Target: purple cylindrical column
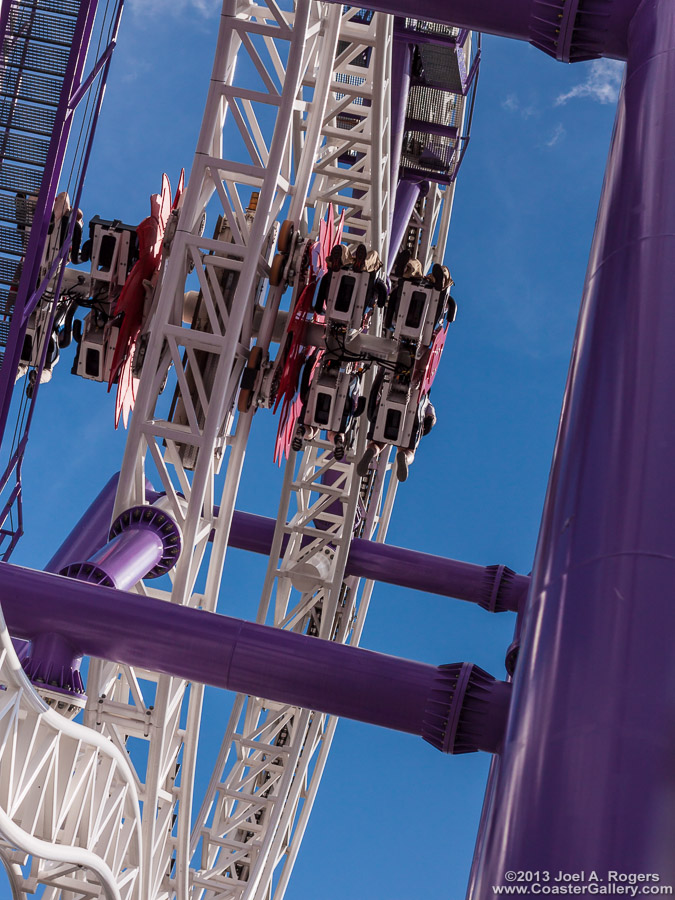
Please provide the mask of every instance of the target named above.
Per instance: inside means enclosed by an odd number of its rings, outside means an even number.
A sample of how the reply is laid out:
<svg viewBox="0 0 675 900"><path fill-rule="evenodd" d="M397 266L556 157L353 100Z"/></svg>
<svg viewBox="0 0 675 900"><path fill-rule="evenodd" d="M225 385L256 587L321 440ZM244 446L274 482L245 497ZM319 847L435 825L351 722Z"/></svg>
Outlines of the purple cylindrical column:
<svg viewBox="0 0 675 900"><path fill-rule="evenodd" d="M403 239L416 203L423 191L427 192L430 184L426 181L417 181L402 179L398 184L396 191L391 231L390 246L390 272L395 261L398 250Z"/></svg>
<svg viewBox="0 0 675 900"><path fill-rule="evenodd" d="M394 199L398 182L402 144L404 135L406 114L411 77L411 72L413 45L406 40L395 38L392 47L391 80L390 173L390 197ZM390 242L390 253L396 254L398 246ZM391 202L391 217L393 221L394 207L394 202ZM395 28L398 23L405 23L403 19L395 19Z"/></svg>
<svg viewBox="0 0 675 900"><path fill-rule="evenodd" d="M172 519L159 508L143 505L128 510L121 514L112 525L109 542L99 549L84 562L71 562L58 573L69 577L126 590L145 577L157 577L167 572L177 562L181 547L180 531Z"/></svg>
<svg viewBox="0 0 675 900"><path fill-rule="evenodd" d="M471 897L488 900L509 870L595 873L607 883L611 870L635 876L654 872L664 884L672 884L673 778L675 751L675 601L675 301L675 104L675 4L670 0L643 0L630 26L628 67L617 115L545 507L514 690L514 701L490 819Z"/></svg>
<svg viewBox="0 0 675 900"><path fill-rule="evenodd" d="M66 639L69 645L93 656L312 709L423 736L437 748L450 752L497 751L501 745L510 695L509 686L492 678L477 667L466 663L436 667L222 616L102 586L0 563L0 594L8 629L19 638L47 630Z"/></svg>
<svg viewBox="0 0 675 900"><path fill-rule="evenodd" d="M45 567L45 571L56 573L72 562L79 559L87 559L107 542L119 477L119 473L115 473L109 480L52 557Z"/></svg>

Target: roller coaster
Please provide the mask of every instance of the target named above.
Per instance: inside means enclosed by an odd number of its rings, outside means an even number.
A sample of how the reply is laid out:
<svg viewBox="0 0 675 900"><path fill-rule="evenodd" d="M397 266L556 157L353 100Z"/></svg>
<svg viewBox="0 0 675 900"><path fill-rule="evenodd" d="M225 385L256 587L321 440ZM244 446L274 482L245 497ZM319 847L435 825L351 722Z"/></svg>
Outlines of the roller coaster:
<svg viewBox="0 0 675 900"><path fill-rule="evenodd" d="M288 891L340 717L415 735L445 754L485 753L493 757L467 895L482 900L523 873L599 873L595 886L655 872L662 887L672 883L669 724L672 714L669 643L674 429L671 420L673 218L669 95L675 75L675 10L669 0L451 0L443 9L396 0L369 10L312 0L224 0L195 155L184 172L161 176L142 222L128 222L125 210L82 210L83 189L119 31L123 4L87 0L5 0L0 11L0 426L3 436L0 487L0 599L3 614L0 701L0 852L14 897L162 900L280 900ZM481 32L527 41L557 61L627 59L533 571L519 575L505 565L480 566L387 543L398 494L422 461L448 383L438 375L452 349L463 293L455 299L449 236L455 189L470 142L482 52ZM24 467L34 415L63 377L115 395L114 428L127 429L123 460L42 571L10 563L24 535ZM359 647L377 581L463 600L516 621L502 674L462 660L432 666ZM240 550L264 560L257 608L231 594L257 585ZM276 496L253 513L239 504L248 484L275 485ZM214 718L205 686L234 692L229 721ZM210 761L199 745L205 731L221 748ZM525 897L543 892L523 875Z"/></svg>

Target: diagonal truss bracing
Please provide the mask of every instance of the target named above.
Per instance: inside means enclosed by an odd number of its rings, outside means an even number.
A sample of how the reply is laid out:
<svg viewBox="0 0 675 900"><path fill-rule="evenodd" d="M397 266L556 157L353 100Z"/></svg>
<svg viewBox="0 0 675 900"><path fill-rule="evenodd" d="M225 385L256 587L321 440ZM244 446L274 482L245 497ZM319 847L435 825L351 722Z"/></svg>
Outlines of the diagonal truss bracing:
<svg viewBox="0 0 675 900"><path fill-rule="evenodd" d="M310 711L282 706L261 698L238 696L207 792L193 829L191 847L194 853L193 895L201 900L232 900L283 897L318 788L337 720ZM356 474L354 463L365 447L364 428L353 451L340 463L333 458L332 445L315 439L298 461L292 457L287 464L274 540L257 621L331 640L358 643L373 584L360 585L358 579L344 577L349 541L357 531L384 539L397 484L390 478L388 496L383 508L387 461L383 459L379 471L363 481ZM331 202L345 213L345 240L362 241L386 257L389 221L389 106L392 18L351 9L343 15L326 108L321 124L322 139L306 206L313 211L314 231Z"/></svg>
<svg viewBox="0 0 675 900"><path fill-rule="evenodd" d="M267 278L276 222L287 208L299 226L320 144L326 140L325 111L337 83L330 76L341 19L350 20L352 12L299 0L293 11L282 10L273 0L265 4L228 3L222 17L215 62L199 141L178 224L159 289L117 497L116 512L144 500L146 471L161 482L168 508L182 528L185 551L173 574L173 591L165 599L215 609L228 533L252 415L234 415L234 401L251 342L254 307ZM143 809L143 865L140 897L187 897L189 820L202 688L177 679L92 661L88 685L90 700L84 719L122 747L135 740L148 745L135 774ZM183 300L191 270L199 288L199 308L189 328L183 327ZM215 237L201 237L198 225L209 200L221 216ZM242 152L236 160L223 158L223 130L225 119L241 140ZM168 412L160 391L171 371L176 373L175 399ZM382 134L378 128L380 150L369 150L371 164L381 165ZM281 290L269 292L266 306L273 310ZM198 575L207 579L203 593L194 591ZM297 714L289 729L304 734ZM217 485L221 493L219 516L214 515ZM212 531L216 535L209 555L205 552ZM373 206L384 220L381 197ZM371 214L362 202L364 224ZM237 71L244 72L243 84L237 81ZM385 47L375 57L385 60Z"/></svg>

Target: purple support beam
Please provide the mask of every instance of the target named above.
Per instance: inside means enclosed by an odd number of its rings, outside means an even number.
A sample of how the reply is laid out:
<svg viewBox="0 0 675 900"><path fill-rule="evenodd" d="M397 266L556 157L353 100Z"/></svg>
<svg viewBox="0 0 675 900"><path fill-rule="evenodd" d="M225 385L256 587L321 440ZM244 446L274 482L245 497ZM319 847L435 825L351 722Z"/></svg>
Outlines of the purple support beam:
<svg viewBox="0 0 675 900"><path fill-rule="evenodd" d="M400 161L405 128L405 122L411 78L411 72L413 44L403 40L395 40L392 45L391 78L391 114L390 137L391 154L390 159L390 196L394 199L398 182ZM390 240L389 254L391 258L396 253L399 245ZM390 214L392 221L394 214L394 204L392 201ZM395 25L403 22L405 20L395 20Z"/></svg>
<svg viewBox="0 0 675 900"><path fill-rule="evenodd" d="M171 569L179 557L181 548L181 533L175 522L162 510L152 506L144 505L131 508L120 515L111 526L109 542L98 550L84 562L74 561L65 566L59 574L89 582L127 590L143 578L159 577Z"/></svg>
<svg viewBox="0 0 675 900"><path fill-rule="evenodd" d="M590 872L656 873L664 884L673 884L673 774L675 705L674 606L675 464L675 303L675 152L675 4L670 0L643 0L630 25L627 77L619 104L546 501L514 689L514 701L490 817L470 894L476 900L492 899L507 870Z"/></svg>
<svg viewBox="0 0 675 900"><path fill-rule="evenodd" d="M89 558L107 542L108 538L119 477L119 473L115 473L109 480L82 516L79 521L46 565L45 572L58 573L67 565L76 561Z"/></svg>
<svg viewBox="0 0 675 900"><path fill-rule="evenodd" d="M419 735L446 752L498 751L501 745L510 696L510 685L495 680L475 666L463 663L436 667L218 615L84 582L0 563L0 594L7 626L15 637L25 638L43 630L63 636L75 648L90 655L183 678Z"/></svg>
<svg viewBox="0 0 675 900"><path fill-rule="evenodd" d="M627 55L629 23L641 0L608 0L592 3L587 0L563 0L555 3L538 0L421 0L369 0L367 8L401 17L408 17L531 42L554 57L566 61L603 56L625 59Z"/></svg>
<svg viewBox="0 0 675 900"><path fill-rule="evenodd" d="M345 574L476 603L491 612L516 611L521 607L530 583L529 576L519 575L503 564L486 567L386 544L356 538L352 540ZM57 573L76 560L88 559L106 543L118 477L117 473L109 481L46 566L45 571ZM229 544L233 548L266 555L271 551L276 521L270 518L236 510L233 515ZM151 503L164 496L156 492L146 482L146 495Z"/></svg>
<svg viewBox="0 0 675 900"><path fill-rule="evenodd" d="M399 181L395 196L390 241L389 269L391 270L401 243L405 235L414 207L423 191L428 192L429 186L428 181L403 179Z"/></svg>

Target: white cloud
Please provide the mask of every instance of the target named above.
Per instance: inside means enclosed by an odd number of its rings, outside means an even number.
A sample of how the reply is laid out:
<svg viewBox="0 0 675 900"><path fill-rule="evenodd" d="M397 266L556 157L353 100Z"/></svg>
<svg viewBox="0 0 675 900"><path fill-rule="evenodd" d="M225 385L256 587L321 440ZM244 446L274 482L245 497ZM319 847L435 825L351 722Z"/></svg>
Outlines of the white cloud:
<svg viewBox="0 0 675 900"><path fill-rule="evenodd" d="M557 123L549 139L544 142L544 145L549 148L553 147L557 144L564 138L566 134L566 130L562 124L563 123Z"/></svg>
<svg viewBox="0 0 675 900"><path fill-rule="evenodd" d="M597 59L590 64L586 80L574 87L569 91L558 96L555 101L556 106L563 105L572 99L580 97L587 97L600 103L607 104L617 102L624 69L624 63L616 60L606 59Z"/></svg>
<svg viewBox="0 0 675 900"><path fill-rule="evenodd" d="M520 114L522 118L527 119L538 113L534 106L523 106L516 93L510 93L502 102L502 107L508 111Z"/></svg>
<svg viewBox="0 0 675 900"><path fill-rule="evenodd" d="M169 14L176 16L192 11L196 11L203 16L211 16L217 13L222 5L222 0L128 0L132 12L144 15L160 14L164 15Z"/></svg>

